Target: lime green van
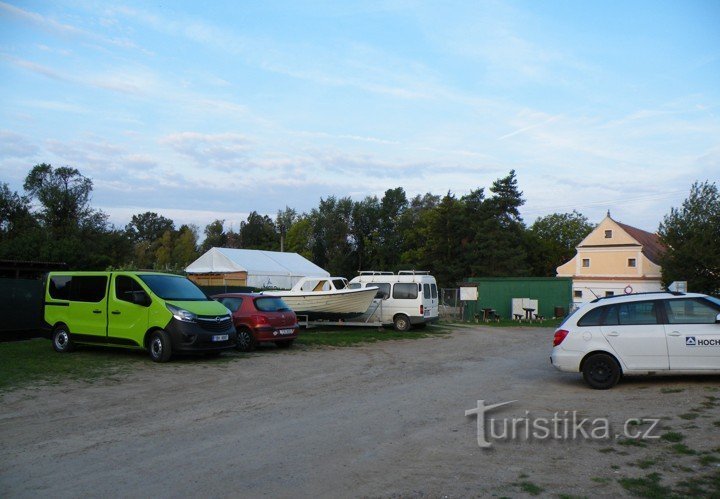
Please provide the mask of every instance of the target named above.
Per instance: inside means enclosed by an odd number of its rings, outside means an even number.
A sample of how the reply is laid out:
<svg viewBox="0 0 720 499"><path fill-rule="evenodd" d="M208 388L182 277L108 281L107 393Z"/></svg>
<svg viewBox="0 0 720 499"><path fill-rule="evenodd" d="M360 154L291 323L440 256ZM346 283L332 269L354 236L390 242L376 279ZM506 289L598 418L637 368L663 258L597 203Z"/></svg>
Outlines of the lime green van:
<svg viewBox="0 0 720 499"><path fill-rule="evenodd" d="M236 334L229 311L225 306L209 298L193 283L182 276L150 272L52 272L47 275L44 304L44 321L56 352L70 352L76 343L88 343L147 349L154 362L166 362L176 352L198 352L213 353L236 347Z"/></svg>

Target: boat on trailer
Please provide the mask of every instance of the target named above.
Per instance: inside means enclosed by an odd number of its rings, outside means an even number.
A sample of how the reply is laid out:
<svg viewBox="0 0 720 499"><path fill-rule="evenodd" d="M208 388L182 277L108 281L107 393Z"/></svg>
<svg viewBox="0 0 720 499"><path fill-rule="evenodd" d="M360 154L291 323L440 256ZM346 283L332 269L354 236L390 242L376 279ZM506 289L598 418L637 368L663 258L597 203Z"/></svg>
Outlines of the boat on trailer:
<svg viewBox="0 0 720 499"><path fill-rule="evenodd" d="M352 289L348 287L348 281L341 277L304 277L294 285L291 290L279 291L262 291L264 295L281 297L286 304L298 315L304 315L309 320L317 320L324 319L331 320L348 319L362 315L369 309L377 292L378 287L368 287L360 289Z"/></svg>

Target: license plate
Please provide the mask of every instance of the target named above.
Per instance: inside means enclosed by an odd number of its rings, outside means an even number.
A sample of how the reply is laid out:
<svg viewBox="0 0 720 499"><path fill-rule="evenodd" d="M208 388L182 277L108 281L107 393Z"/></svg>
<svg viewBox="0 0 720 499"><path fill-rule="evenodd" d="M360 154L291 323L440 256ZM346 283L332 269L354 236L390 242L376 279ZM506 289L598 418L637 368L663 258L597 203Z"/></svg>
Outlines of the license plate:
<svg viewBox="0 0 720 499"><path fill-rule="evenodd" d="M229 339L229 335L225 334L223 335L213 335L212 337L212 341L215 342L222 341L226 341Z"/></svg>
<svg viewBox="0 0 720 499"><path fill-rule="evenodd" d="M289 335L293 334L294 330L292 329L281 329L277 332L281 335Z"/></svg>

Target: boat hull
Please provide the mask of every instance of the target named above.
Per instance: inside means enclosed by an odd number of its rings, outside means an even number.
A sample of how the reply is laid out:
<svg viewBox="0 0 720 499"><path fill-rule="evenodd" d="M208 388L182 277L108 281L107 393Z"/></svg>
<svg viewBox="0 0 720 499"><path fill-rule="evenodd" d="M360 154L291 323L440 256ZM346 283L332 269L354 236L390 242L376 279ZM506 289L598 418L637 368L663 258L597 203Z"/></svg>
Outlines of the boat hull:
<svg viewBox="0 0 720 499"><path fill-rule="evenodd" d="M289 291L282 291L264 292L263 294L282 297L283 301L298 315L305 315L310 320L327 319L332 320L353 318L364 314L369 308L376 293L376 288L368 288L364 289L352 289L336 291L305 292Z"/></svg>

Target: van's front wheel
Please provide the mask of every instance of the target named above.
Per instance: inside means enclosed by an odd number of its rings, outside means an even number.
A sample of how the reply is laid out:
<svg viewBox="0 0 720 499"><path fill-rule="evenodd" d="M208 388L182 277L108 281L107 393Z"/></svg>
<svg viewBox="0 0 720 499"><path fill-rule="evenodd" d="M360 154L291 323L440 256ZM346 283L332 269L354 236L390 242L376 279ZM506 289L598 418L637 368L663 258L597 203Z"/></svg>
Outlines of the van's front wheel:
<svg viewBox="0 0 720 499"><path fill-rule="evenodd" d="M393 322L395 330L402 332L409 331L411 327L411 323L409 319L405 314L399 314L394 317Z"/></svg>
<svg viewBox="0 0 720 499"><path fill-rule="evenodd" d="M59 325L53 330L52 339L53 346L54 350L60 353L65 353L70 352L74 350L74 343L71 341L69 332L67 326L63 325Z"/></svg>
<svg viewBox="0 0 720 499"><path fill-rule="evenodd" d="M168 362L172 354L172 348L170 338L167 332L163 330L158 330L151 334L148 347L151 359L155 362Z"/></svg>

